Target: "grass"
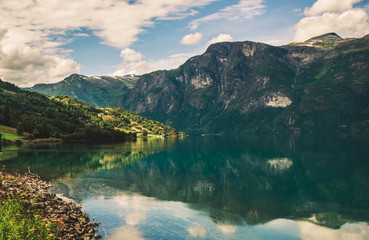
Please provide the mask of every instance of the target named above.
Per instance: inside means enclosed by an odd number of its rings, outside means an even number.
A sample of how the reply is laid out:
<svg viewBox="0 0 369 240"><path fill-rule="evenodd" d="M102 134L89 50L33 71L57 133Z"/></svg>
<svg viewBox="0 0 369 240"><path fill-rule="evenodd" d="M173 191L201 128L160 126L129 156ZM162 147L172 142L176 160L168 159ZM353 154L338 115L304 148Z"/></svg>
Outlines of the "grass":
<svg viewBox="0 0 369 240"><path fill-rule="evenodd" d="M314 77L319 80L320 79L328 72L329 68L330 67L324 67L319 73L319 74Z"/></svg>
<svg viewBox="0 0 369 240"><path fill-rule="evenodd" d="M14 128L9 127L1 125L0 126L0 132L2 136L3 139L14 141L18 140L22 140L23 138L23 137L16 134L16 129Z"/></svg>
<svg viewBox="0 0 369 240"><path fill-rule="evenodd" d="M3 138L7 140L15 141L17 140L21 140L24 138L18 135L9 133L3 132L0 131L1 135L2 133L2 138Z"/></svg>
<svg viewBox="0 0 369 240"><path fill-rule="evenodd" d="M30 240L47 239L51 240L60 239L62 225L62 221L52 222L46 219L42 219L36 207L37 203L37 198L32 198L33 204L28 203L25 199L29 196L25 194L18 194L20 195L6 196L0 196L0 239L8 240L22 240L26 239Z"/></svg>
<svg viewBox="0 0 369 240"><path fill-rule="evenodd" d="M369 47L365 47L360 49L354 49L345 51L341 54L350 54L359 52L359 53L366 50L369 50Z"/></svg>

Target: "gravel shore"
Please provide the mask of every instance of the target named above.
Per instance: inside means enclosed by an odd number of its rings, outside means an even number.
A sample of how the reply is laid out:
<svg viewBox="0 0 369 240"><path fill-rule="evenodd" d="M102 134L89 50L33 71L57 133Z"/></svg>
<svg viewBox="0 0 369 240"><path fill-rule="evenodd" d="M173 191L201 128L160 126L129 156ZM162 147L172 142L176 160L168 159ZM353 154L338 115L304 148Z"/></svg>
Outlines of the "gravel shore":
<svg viewBox="0 0 369 240"><path fill-rule="evenodd" d="M62 225L62 239L73 240L101 239L101 235L97 234L96 228L100 225L94 221L91 222L87 213L82 212L81 207L76 205L72 202L65 201L59 198L54 194L50 194L47 189L53 186L51 183L43 181L36 175L31 173L27 173L23 175L13 175L0 172L0 176L4 179L0 183L0 195L6 196L9 195L19 195L26 196L26 201L36 205L42 216L50 221L59 221ZM34 203L35 199L37 199L37 203Z"/></svg>

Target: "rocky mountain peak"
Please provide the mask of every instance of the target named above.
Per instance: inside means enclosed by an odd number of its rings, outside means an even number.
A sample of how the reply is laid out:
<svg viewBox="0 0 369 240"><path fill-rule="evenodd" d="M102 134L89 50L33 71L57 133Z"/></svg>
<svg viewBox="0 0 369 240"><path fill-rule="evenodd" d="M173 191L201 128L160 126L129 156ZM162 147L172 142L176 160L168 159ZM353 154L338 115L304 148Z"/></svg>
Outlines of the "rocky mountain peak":
<svg viewBox="0 0 369 240"><path fill-rule="evenodd" d="M315 40L315 41L318 40L324 41L329 40L335 40L339 41L343 39L342 37L341 37L337 34L333 32L332 33L328 33L318 36L312 38L304 42L307 42Z"/></svg>
<svg viewBox="0 0 369 240"><path fill-rule="evenodd" d="M291 46L302 46L313 47L323 49L325 50L332 49L338 45L339 44L345 41L345 39L344 39L337 34L332 32L333 33L328 33L318 36L309 39L303 42L292 43L288 45Z"/></svg>

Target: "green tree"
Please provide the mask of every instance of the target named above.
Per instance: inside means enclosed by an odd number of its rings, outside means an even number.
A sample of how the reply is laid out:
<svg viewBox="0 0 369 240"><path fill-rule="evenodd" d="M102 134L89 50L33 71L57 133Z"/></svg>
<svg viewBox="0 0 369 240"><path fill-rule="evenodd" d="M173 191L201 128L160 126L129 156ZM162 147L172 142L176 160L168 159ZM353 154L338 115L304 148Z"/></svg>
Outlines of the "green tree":
<svg viewBox="0 0 369 240"><path fill-rule="evenodd" d="M8 106L6 105L5 105L3 113L3 124L7 126L10 126L11 120L10 110Z"/></svg>
<svg viewBox="0 0 369 240"><path fill-rule="evenodd" d="M23 136L24 131L23 124L20 122L18 122L16 127L17 133L18 135Z"/></svg>

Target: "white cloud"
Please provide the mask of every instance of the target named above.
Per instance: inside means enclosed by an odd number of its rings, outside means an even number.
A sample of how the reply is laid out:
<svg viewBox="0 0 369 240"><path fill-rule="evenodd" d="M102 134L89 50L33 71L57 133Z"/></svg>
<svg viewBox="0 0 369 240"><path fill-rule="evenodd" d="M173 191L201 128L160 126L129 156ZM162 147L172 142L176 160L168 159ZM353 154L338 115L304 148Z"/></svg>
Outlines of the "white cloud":
<svg viewBox="0 0 369 240"><path fill-rule="evenodd" d="M193 31L197 29L201 23L218 20L226 21L230 21L250 19L254 18L255 16L262 15L265 11L265 5L263 5L263 0L239 0L241 1L237 4L229 6L215 13L193 21L190 23L190 27Z"/></svg>
<svg viewBox="0 0 369 240"><path fill-rule="evenodd" d="M151 66L156 70L168 70L177 68L184 63L191 57L198 54L199 53L193 52L191 53L181 53L170 55L169 57L160 59L156 59L155 61L150 61L150 66Z"/></svg>
<svg viewBox="0 0 369 240"><path fill-rule="evenodd" d="M50 54L45 54L46 50L43 53L43 49L36 47L31 47L21 43L5 43L4 45L6 33L7 32L3 31L0 34L0 78L8 81L15 82L20 86L32 86L37 81L46 83L59 81L68 74L75 72L79 72L81 66L73 60L62 55L53 54L53 50Z"/></svg>
<svg viewBox="0 0 369 240"><path fill-rule="evenodd" d="M121 76L129 74L133 74L140 75L151 72L154 70L146 61L139 61L137 62L129 62L131 63L124 62L119 65L116 71L109 75L114 76Z"/></svg>
<svg viewBox="0 0 369 240"><path fill-rule="evenodd" d="M150 72L154 70L147 62L142 60L144 57L141 53L129 48L125 48L127 49L122 50L120 56L123 60L123 61L112 74L109 75L114 76L121 76L129 74L141 75Z"/></svg>
<svg viewBox="0 0 369 240"><path fill-rule="evenodd" d="M219 34L219 35L213 38L209 41L207 42L207 46L208 46L215 43L222 42L231 42L233 41L233 37L229 34Z"/></svg>
<svg viewBox="0 0 369 240"><path fill-rule="evenodd" d="M361 0L317 0L313 5L311 8L306 8L303 13L307 16L313 16L318 15L325 12L341 12L353 8L353 4L363 1Z"/></svg>
<svg viewBox="0 0 369 240"><path fill-rule="evenodd" d="M183 18L197 13L193 8L207 5L216 0L190 0L186 1L178 0L142 0L133 2L117 0L83 0L79 1L71 0L56 1L52 0L22 0L22 4L13 0L0 0L0 29L8 30L6 36L2 37L1 43L2 59L0 67L0 75L3 79L17 84L21 86L31 85L38 82L53 82L60 80L70 71L79 71L79 65L67 55L70 51L59 48L63 45L71 41L71 36L78 37L85 37L85 34L74 34L70 32L86 29L91 30L93 34L101 38L103 44L122 49L126 48L139 39L138 34L143 33L147 27L154 26L157 19L165 20ZM10 48L17 48L17 58L26 58L10 62L6 61L10 56L4 54ZM20 63L24 63L23 69L27 73L14 71ZM57 69L63 76L58 80L52 69ZM39 54L38 58L30 57L31 52L33 56ZM17 64L9 67L10 63ZM23 76L29 76L25 80Z"/></svg>
<svg viewBox="0 0 369 240"><path fill-rule="evenodd" d="M173 16L161 17L157 19L159 20L177 20L182 19L189 16L194 16L198 14L199 12L195 10L191 9L189 12L179 13L175 15L177 16Z"/></svg>
<svg viewBox="0 0 369 240"><path fill-rule="evenodd" d="M127 48L123 50L122 49L120 56L121 57L126 61L132 61L130 62L137 61L142 60L143 56L141 53L137 52L132 49L128 48Z"/></svg>
<svg viewBox="0 0 369 240"><path fill-rule="evenodd" d="M183 37L181 41L181 44L186 45L194 45L199 44L202 38L202 34L198 32L194 34L189 34Z"/></svg>
<svg viewBox="0 0 369 240"><path fill-rule="evenodd" d="M341 13L333 13L327 12L322 15L316 16L306 17L299 21L295 27L296 31L294 41L299 42L304 41L312 37L316 36L330 32L335 32L340 35L344 37L360 37L364 35L369 33L369 16L364 10L360 9L351 9L345 11Z"/></svg>
<svg viewBox="0 0 369 240"><path fill-rule="evenodd" d="M335 32L344 37L361 37L364 35L369 33L369 18L368 14L364 9L358 8L353 8L354 4L361 1L359 0L317 0L311 8L306 8L304 12L306 16L295 25L296 32L294 38L296 42L304 41L312 37L331 32Z"/></svg>
<svg viewBox="0 0 369 240"><path fill-rule="evenodd" d="M125 62L121 63L117 68L118 69L109 75L113 76L121 76L129 74L135 74L140 75L154 71L159 70L168 70L177 68L181 65L187 60L198 53L193 52L191 53L180 53L171 55L165 58L151 60L147 62L145 61L133 62L129 63Z"/></svg>

